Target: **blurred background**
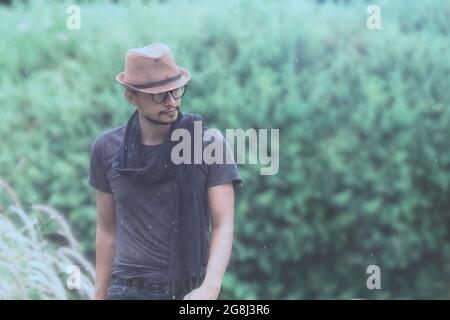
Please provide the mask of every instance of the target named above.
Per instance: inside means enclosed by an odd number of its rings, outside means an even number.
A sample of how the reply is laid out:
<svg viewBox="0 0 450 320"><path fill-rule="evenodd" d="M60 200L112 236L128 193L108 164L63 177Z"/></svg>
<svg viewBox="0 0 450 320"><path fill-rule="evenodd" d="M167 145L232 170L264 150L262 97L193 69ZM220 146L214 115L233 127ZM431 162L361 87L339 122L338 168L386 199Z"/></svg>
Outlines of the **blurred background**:
<svg viewBox="0 0 450 320"><path fill-rule="evenodd" d="M164 41L173 51L178 64L191 70L192 80L181 105L185 112L201 114L210 128L278 128L280 132L280 167L277 175L260 176L260 165L238 165L244 182L237 194L234 249L222 289L220 299L448 299L450 278L450 58L450 2L445 0L335 1L238 1L7 1L0 6L0 299L89 299L92 295L93 269L95 254L95 190L87 185L91 142L104 130L125 124L132 111L114 78L123 68L126 49ZM367 7L373 3L381 9L381 30L367 29ZM369 265L380 266L382 289L368 290L367 283ZM81 29L67 28L68 7L74 4L80 7ZM68 289L69 265L79 266L82 277L80 290Z"/></svg>

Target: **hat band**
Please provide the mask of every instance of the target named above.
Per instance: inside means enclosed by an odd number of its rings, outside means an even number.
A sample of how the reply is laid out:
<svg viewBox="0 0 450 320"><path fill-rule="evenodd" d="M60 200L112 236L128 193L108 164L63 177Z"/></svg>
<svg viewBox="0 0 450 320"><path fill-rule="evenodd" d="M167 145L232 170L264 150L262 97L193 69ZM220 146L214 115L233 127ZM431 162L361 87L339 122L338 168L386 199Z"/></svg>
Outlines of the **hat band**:
<svg viewBox="0 0 450 320"><path fill-rule="evenodd" d="M138 85L131 84L127 82L127 84L128 84L138 89L144 89L156 87L164 85L177 80L181 78L182 74L183 73L179 73L179 74L173 77L163 80L155 82L152 82L144 84Z"/></svg>

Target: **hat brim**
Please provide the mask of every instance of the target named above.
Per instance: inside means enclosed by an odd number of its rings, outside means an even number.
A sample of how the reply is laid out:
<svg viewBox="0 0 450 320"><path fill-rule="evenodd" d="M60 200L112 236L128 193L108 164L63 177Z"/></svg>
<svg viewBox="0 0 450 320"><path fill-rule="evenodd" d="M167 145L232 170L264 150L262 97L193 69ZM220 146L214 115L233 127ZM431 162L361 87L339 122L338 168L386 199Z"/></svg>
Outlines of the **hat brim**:
<svg viewBox="0 0 450 320"><path fill-rule="evenodd" d="M159 93L169 91L180 87L186 84L190 80L191 76L189 70L181 67L179 68L182 74L180 78L175 81L169 83L164 85L150 88L139 89L130 84L129 84L124 81L124 75L125 75L124 71L120 73L116 76L116 80L122 85L126 88L136 91L146 93Z"/></svg>

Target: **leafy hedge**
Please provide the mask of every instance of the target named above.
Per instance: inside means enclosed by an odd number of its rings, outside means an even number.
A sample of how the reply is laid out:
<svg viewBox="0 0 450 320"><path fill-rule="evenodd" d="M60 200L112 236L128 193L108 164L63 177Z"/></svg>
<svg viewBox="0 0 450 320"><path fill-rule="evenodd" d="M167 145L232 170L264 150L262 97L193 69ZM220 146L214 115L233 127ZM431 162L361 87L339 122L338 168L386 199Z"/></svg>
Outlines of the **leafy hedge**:
<svg viewBox="0 0 450 320"><path fill-rule="evenodd" d="M87 184L90 144L102 130L124 124L131 111L113 77L122 70L125 50L157 41L166 42L174 52L178 63L190 69L193 77L182 106L185 110L202 114L209 126L219 128L280 128L280 170L276 176L261 176L256 165L240 165L244 182L237 199L235 244L231 264L225 280L221 297L242 299L263 298L284 299L319 298L447 298L450 275L449 192L450 146L448 142L450 123L450 62L448 58L450 2L442 0L429 1L411 0L406 4L401 1L380 1L383 29L376 31L366 29L367 3L355 1L318 4L313 1L130 2L81 2L81 30L66 30L66 9L69 4L36 2L0 7L2 22L0 26L0 138L2 145L0 156L0 174L18 190L26 203L45 202L66 214L82 243L84 252L93 259L95 224L94 192ZM372 264L380 265L382 290L369 291L366 287L366 267Z"/></svg>

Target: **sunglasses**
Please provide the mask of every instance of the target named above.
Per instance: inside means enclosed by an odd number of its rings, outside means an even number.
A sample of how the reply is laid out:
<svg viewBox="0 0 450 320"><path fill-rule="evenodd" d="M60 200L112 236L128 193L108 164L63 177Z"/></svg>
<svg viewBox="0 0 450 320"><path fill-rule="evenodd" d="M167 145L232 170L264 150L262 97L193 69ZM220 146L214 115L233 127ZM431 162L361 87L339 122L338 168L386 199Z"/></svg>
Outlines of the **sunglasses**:
<svg viewBox="0 0 450 320"><path fill-rule="evenodd" d="M184 94L186 90L186 85L183 85L183 86L169 91L160 93L152 94L148 93L150 94L154 102L159 104L163 102L167 97L169 93L170 93L175 100L177 100L181 98Z"/></svg>

